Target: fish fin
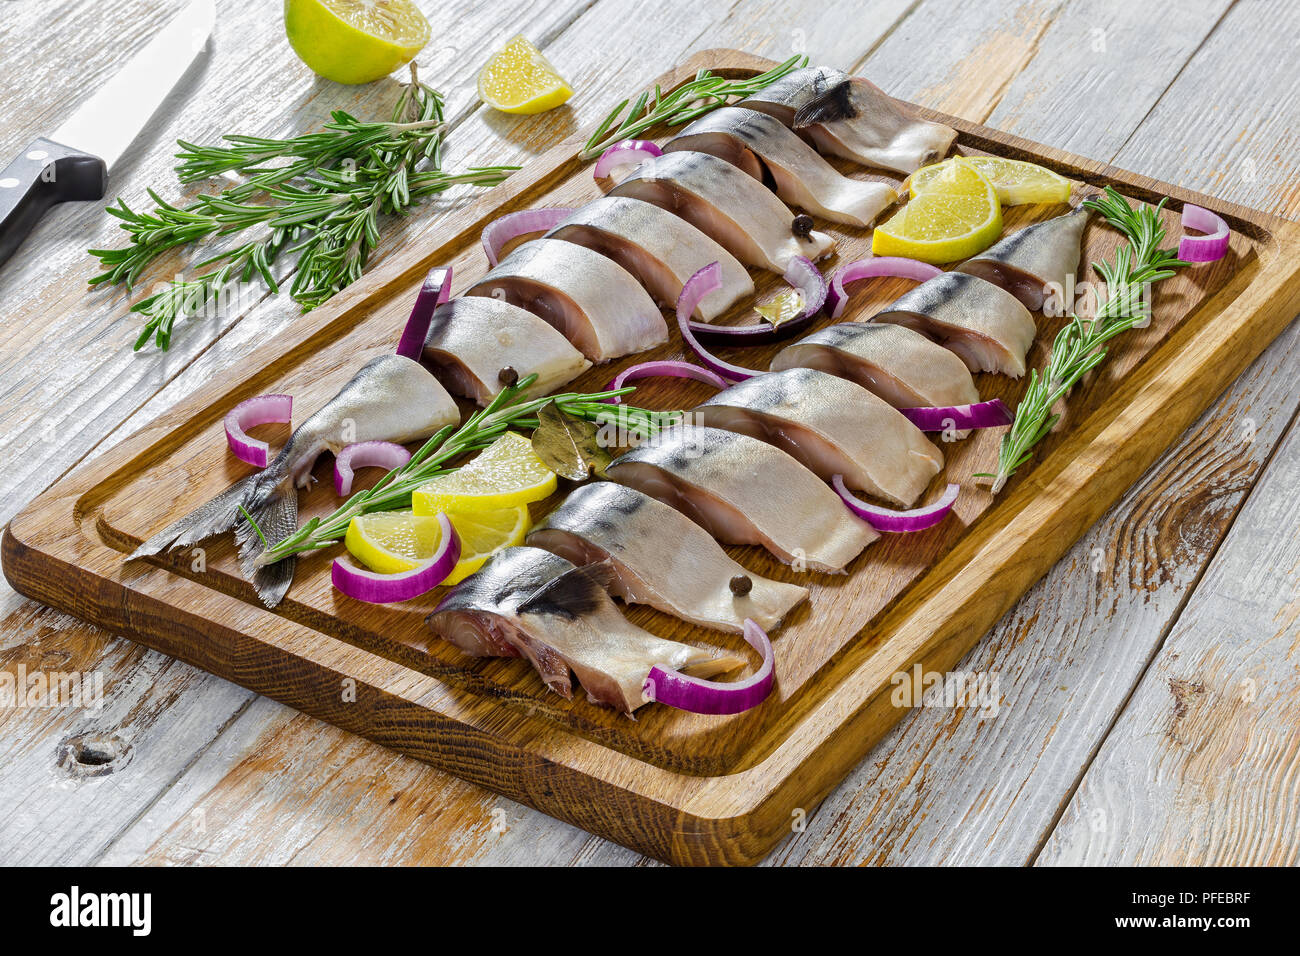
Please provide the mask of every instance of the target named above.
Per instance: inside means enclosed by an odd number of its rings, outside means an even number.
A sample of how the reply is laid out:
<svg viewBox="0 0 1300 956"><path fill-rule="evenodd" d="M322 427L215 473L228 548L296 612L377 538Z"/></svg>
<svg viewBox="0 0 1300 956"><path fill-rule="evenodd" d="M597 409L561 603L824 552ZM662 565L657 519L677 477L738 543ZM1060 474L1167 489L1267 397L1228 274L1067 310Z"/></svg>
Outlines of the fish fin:
<svg viewBox="0 0 1300 956"><path fill-rule="evenodd" d="M280 603L292 582L296 562L292 557L267 565L257 565L257 559L265 552L262 536L272 545L292 534L297 528L297 495L291 479L272 482L262 482L248 497L244 506L261 531L261 536L246 519L235 527L235 536L242 572L253 584L258 596L267 607L273 608Z"/></svg>
<svg viewBox="0 0 1300 956"><path fill-rule="evenodd" d="M745 659L732 655L725 655L721 657L711 657L694 660L679 668L680 672L689 676L706 679L735 670L745 665Z"/></svg>
<svg viewBox="0 0 1300 956"><path fill-rule="evenodd" d="M127 560L156 555L171 549L188 546L231 529L241 517L239 508L252 491L258 475L254 474L240 480L221 493L147 539L133 552L128 556Z"/></svg>
<svg viewBox="0 0 1300 956"><path fill-rule="evenodd" d="M796 130L821 123L854 118L858 114L850 99L851 81L846 79L831 86L818 94L795 113L791 127Z"/></svg>
<svg viewBox="0 0 1300 956"><path fill-rule="evenodd" d="M610 599L607 590L615 578L615 569L608 559L568 570L542 585L517 606L516 614L547 612L560 614L570 620L595 611Z"/></svg>

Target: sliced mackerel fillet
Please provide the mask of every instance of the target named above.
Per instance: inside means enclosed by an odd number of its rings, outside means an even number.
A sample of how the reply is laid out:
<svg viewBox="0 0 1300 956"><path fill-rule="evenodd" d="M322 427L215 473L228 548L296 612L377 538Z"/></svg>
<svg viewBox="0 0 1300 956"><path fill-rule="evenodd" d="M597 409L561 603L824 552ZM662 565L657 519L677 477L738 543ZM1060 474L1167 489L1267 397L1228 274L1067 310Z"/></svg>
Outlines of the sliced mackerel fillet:
<svg viewBox="0 0 1300 956"><path fill-rule="evenodd" d="M614 571L610 591L625 602L646 604L693 624L740 634L746 617L754 620L765 630L775 629L790 610L809 596L805 588L772 580L750 572L730 558L705 530L671 507L630 487L605 480L578 487L528 535L527 544L554 552L581 566L606 561Z"/></svg>
<svg viewBox="0 0 1300 956"><path fill-rule="evenodd" d="M734 165L761 181L765 172L774 180L777 195L783 200L808 212L833 221L863 227L870 226L883 211L899 199L896 190L882 183L858 181L842 175L817 152L783 124L770 115L741 107L725 107L713 111L688 126L664 146L665 151L691 150L716 156Z"/></svg>
<svg viewBox="0 0 1300 956"><path fill-rule="evenodd" d="M892 406L855 383L811 368L797 368L759 375L724 390L692 411L692 422L733 431L766 441L785 451L825 481L842 474L847 485L903 507L911 507L943 465L943 454L920 430Z"/></svg>
<svg viewBox="0 0 1300 956"><path fill-rule="evenodd" d="M879 536L868 524L852 514L828 485L784 451L758 439L721 429L683 424L668 429L617 459L607 468L607 476L677 508L723 543L761 545L785 563L820 571L842 572L847 564Z"/></svg>
<svg viewBox="0 0 1300 956"><path fill-rule="evenodd" d="M769 364L772 371L802 367L816 369L857 383L896 408L961 406L978 402L979 396L969 370L957 355L917 332L904 326L885 323L843 322L818 331L782 349Z"/></svg>
<svg viewBox="0 0 1300 956"><path fill-rule="evenodd" d="M815 261L830 252L835 242L829 235L813 230L810 216L796 216L770 191L757 180L726 161L705 153L681 150L646 161L612 190L610 194L644 200L678 215L718 242L742 262L784 274L792 257L801 255Z"/></svg>
<svg viewBox="0 0 1300 956"><path fill-rule="evenodd" d="M904 325L931 336L960 357L971 371L997 372L1018 378L1026 373L1025 358L1037 332L1034 320L1023 304L1007 291L979 277L959 272L946 272L924 282L892 303L873 317L873 322Z"/></svg>
<svg viewBox="0 0 1300 956"><path fill-rule="evenodd" d="M997 285L1014 295L1028 310L1040 310L1052 284L1063 291L1070 275L1077 275L1081 254L1083 233L1090 213L1085 207L1079 206L1067 214L1030 225L1007 236L984 252L957 267L957 271L977 276Z"/></svg>
<svg viewBox="0 0 1300 956"><path fill-rule="evenodd" d="M612 260L577 244L554 239L541 238L522 244L463 294L497 298L535 313L559 331L590 360L598 363L651 348L668 341L667 323L652 299L630 274Z"/></svg>
<svg viewBox="0 0 1300 956"><path fill-rule="evenodd" d="M500 299L483 296L470 296L450 300L435 309L423 349L422 361L448 390L485 406L505 386L535 373L539 377L524 393L531 397L546 394L574 379L592 364L552 326L534 314Z"/></svg>
<svg viewBox="0 0 1300 956"><path fill-rule="evenodd" d="M609 570L600 566L578 567L552 552L530 547L512 547L498 553L476 572L454 587L426 619L434 634L474 656L525 657L550 689L570 699L574 674L592 702L616 708L628 714L649 701L642 690L653 666L707 678L743 666L743 659L729 656L717 657L692 646L656 637L628 622L601 585Z"/></svg>
<svg viewBox="0 0 1300 956"><path fill-rule="evenodd" d="M754 296L754 286L747 269L719 244L680 217L650 203L619 196L605 196L583 206L545 235L550 238L576 243L608 257L632 274L661 305L673 309L686 281L699 270L716 261L720 267L721 286L700 299L694 315L702 321L713 321L738 301Z"/></svg>
<svg viewBox="0 0 1300 956"><path fill-rule="evenodd" d="M876 167L907 174L945 157L956 137L956 131L945 125L918 118L903 105L863 78L851 77L835 69L808 67L791 73L737 105L767 113L810 140L822 152Z"/></svg>

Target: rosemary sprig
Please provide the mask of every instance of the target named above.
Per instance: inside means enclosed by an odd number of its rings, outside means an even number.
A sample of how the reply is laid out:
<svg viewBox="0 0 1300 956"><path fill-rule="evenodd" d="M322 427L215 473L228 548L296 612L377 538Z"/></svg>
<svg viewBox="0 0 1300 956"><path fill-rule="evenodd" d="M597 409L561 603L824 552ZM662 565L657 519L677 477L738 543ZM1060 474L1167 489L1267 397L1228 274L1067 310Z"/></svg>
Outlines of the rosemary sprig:
<svg viewBox="0 0 1300 956"><path fill-rule="evenodd" d="M445 128L441 95L420 81L412 64L411 82L404 86L388 121L367 123L339 110L321 131L284 139L228 135L224 145L202 146L181 140L176 173L183 184L236 172L248 178L216 194L202 195L186 206L171 205L150 189L154 210L137 213L122 200L108 209L131 239L124 249L90 249L105 269L90 284L124 284L130 289L149 265L174 248L218 239L258 227L257 235L197 263L196 275L175 279L131 307L146 319L135 349L152 339L159 349L168 349L176 321L208 311L224 309L235 285L261 277L273 294L280 290L270 267L284 253L296 254L299 262L289 293L306 311L318 306L359 277L379 239L380 216L401 215L423 199L459 184L495 186L517 166L471 167L460 173L446 173L440 167Z"/></svg>
<svg viewBox="0 0 1300 956"><path fill-rule="evenodd" d="M700 70L693 79L669 94L664 94L659 86L641 93L634 102L626 98L614 108L588 140L578 157L584 160L594 158L615 142L635 136L657 125L677 126L690 122L716 108L753 94L794 70L807 65L807 56L797 54L771 70L747 79L735 80L720 76L707 69Z"/></svg>
<svg viewBox="0 0 1300 956"><path fill-rule="evenodd" d="M1167 198L1153 207L1142 205L1135 209L1116 191L1108 185L1104 195L1085 200L1084 206L1103 215L1107 222L1124 236L1129 244L1118 249L1112 262L1097 262L1094 267L1107 286L1107 299L1089 320L1075 314L1055 338L1048 364L1041 372L1032 369L1025 397L1017 407L1014 422L1000 443L997 474L981 476L991 478L993 493L1000 491L1012 475L1032 457L1032 448L1050 433L1060 417L1051 410L1087 372L1099 365L1107 355L1106 343L1129 328L1146 326L1150 319L1150 306L1142 295L1148 286L1174 275L1176 269L1189 265L1178 258L1176 249L1160 249L1166 231L1159 218Z"/></svg>
<svg viewBox="0 0 1300 956"><path fill-rule="evenodd" d="M510 428L537 428L537 411L550 402L570 415L600 424L607 424L636 437L647 437L681 417L679 412L664 412L605 402L606 399L631 393L635 387L592 393L570 393L525 400L522 393L537 377L532 375L503 390L489 404L466 420L459 428L448 426L431 437L405 464L387 473L374 487L355 493L331 515L311 519L294 533L267 550L257 559L260 565L272 564L292 555L333 546L343 538L353 517L362 514L408 507L413 492L434 477L456 469L447 464L464 454L485 448Z"/></svg>

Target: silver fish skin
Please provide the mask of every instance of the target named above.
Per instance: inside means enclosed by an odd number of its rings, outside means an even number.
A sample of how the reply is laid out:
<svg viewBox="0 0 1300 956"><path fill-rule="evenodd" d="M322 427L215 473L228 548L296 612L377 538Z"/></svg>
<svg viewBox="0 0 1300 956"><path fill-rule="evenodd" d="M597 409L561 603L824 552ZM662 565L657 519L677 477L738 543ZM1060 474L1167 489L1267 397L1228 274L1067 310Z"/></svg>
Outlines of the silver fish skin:
<svg viewBox="0 0 1300 956"><path fill-rule="evenodd" d="M820 151L871 166L907 174L945 157L956 137L956 131L943 124L927 121L911 114L903 105L863 78L850 76L834 69L810 67L794 71L737 105L768 114L811 140Z"/></svg>
<svg viewBox="0 0 1300 956"><path fill-rule="evenodd" d="M619 709L627 715L648 702L642 688L654 665L706 678L742 667L743 659L727 655L717 657L692 646L656 637L628 622L601 585L609 576L608 568L597 565L582 568L548 551L526 546L507 548L493 557L480 570L454 587L426 619L432 633L474 656L525 657L549 688L571 699L573 674L594 703Z"/></svg>
<svg viewBox="0 0 1300 956"><path fill-rule="evenodd" d="M825 481L840 473L849 487L909 508L943 467L943 454L920 430L892 406L855 383L811 368L797 368L759 375L724 390L692 411L692 422L733 431L771 443L786 452Z"/></svg>
<svg viewBox="0 0 1300 956"><path fill-rule="evenodd" d="M609 258L577 244L551 238L539 238L518 246L492 270L465 291L466 296L491 296L535 313L559 331L592 362L598 363L655 347L668 341L667 325L655 302L628 272Z"/></svg>
<svg viewBox="0 0 1300 956"><path fill-rule="evenodd" d="M977 276L995 284L1014 295L1028 309L1036 311L1042 309L1050 284L1065 289L1068 275L1077 275L1081 254L1083 233L1089 217L1088 209L1080 205L1067 214L1030 225L1007 236L982 253L957 267L957 271Z"/></svg>
<svg viewBox="0 0 1300 956"><path fill-rule="evenodd" d="M460 419L455 402L432 374L413 359L388 353L369 361L329 402L300 425L267 468L244 479L146 540L129 556L130 560L189 545L234 528L242 572L252 581L260 599L270 608L279 604L292 581L295 563L292 557L266 566L258 562L265 548L239 508L251 514L272 545L297 530L297 488L310 484L312 467L323 451L337 452L349 444L372 440L406 442L424 439Z"/></svg>
<svg viewBox="0 0 1300 956"><path fill-rule="evenodd" d="M979 277L959 272L946 272L924 282L892 303L873 317L872 322L904 325L934 337L945 347L957 354L972 372L998 372L1016 378L1026 374L1025 358L1037 332L1034 320L1023 304L1007 291Z"/></svg>
<svg viewBox="0 0 1300 956"><path fill-rule="evenodd" d="M660 305L673 309L687 279L714 261L720 266L721 286L702 298L693 314L701 321L712 322L738 301L754 296L754 286L747 269L718 243L680 217L647 202L619 196L606 196L584 205L545 236L572 242L608 256L634 276Z"/></svg>
<svg viewBox="0 0 1300 956"><path fill-rule="evenodd" d="M782 349L769 364L772 371L803 367L815 369L855 382L896 408L959 406L979 402L979 396L969 369L955 354L910 328L886 323L843 322L822 329Z"/></svg>
<svg viewBox="0 0 1300 956"><path fill-rule="evenodd" d="M661 432L653 439L615 459L607 469L607 476L677 508L723 543L762 545L784 563L837 574L879 535L868 524L855 516L826 484L787 453L763 441L722 429L680 424Z"/></svg>
<svg viewBox="0 0 1300 956"><path fill-rule="evenodd" d="M809 228L804 235L796 235L799 225L790 210L761 183L729 163L705 153L683 150L645 161L609 193L650 202L681 217L718 242L741 262L784 274L792 258L801 255L815 261L832 251L835 242L830 236Z"/></svg>
<svg viewBox="0 0 1300 956"><path fill-rule="evenodd" d="M778 120L768 114L741 107L724 107L712 111L689 125L665 145L664 151L692 150L716 156L729 162L761 181L766 170L773 179L778 197L790 204L835 222L864 227L870 226L884 210L898 200L898 192L883 183L857 181L842 175L811 147Z"/></svg>
<svg viewBox="0 0 1300 956"><path fill-rule="evenodd" d="M527 311L500 299L484 296L455 298L435 308L423 349L422 361L450 392L469 398L484 407L509 383L535 373L539 378L523 393L529 397L542 396L574 379L592 364L547 322Z"/></svg>
<svg viewBox="0 0 1300 956"><path fill-rule="evenodd" d="M556 553L579 565L608 562L613 572L609 590L624 602L645 604L691 623L733 633L742 633L744 620L749 617L767 632L777 628L787 613L809 596L806 588L769 579L749 571L731 559L706 531L675 509L632 488L600 480L577 488L528 534L527 544ZM738 595L730 583L737 578L746 578L748 590Z"/></svg>

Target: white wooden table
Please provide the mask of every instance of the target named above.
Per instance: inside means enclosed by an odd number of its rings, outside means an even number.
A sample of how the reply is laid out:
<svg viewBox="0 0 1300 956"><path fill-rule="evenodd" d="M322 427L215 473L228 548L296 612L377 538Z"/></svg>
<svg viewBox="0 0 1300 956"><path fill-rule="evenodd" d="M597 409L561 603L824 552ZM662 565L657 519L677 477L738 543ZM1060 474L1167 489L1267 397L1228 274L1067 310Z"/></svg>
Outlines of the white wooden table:
<svg viewBox="0 0 1300 956"><path fill-rule="evenodd" d="M998 672L1005 703L994 720L972 711L920 710L906 719L770 859L770 863L1300 863L1300 513L1293 502L1300 479L1300 327L1293 325L972 653L963 668ZM734 0L454 0L436 5L435 38L419 58L423 77L448 95L451 163L518 163L599 118L619 99L700 48L734 46L779 59L794 53L868 76L893 94L1039 141L1294 219L1300 212L1300 5L1288 0L1007 0ZM101 672L107 698L102 712L14 707L0 712L0 859L14 863L639 863L645 858L25 599L0 584L0 670ZM186 331L167 355L131 352L138 325L121 294L85 291L96 266L84 250L121 242L101 202L58 208L0 272L0 522L75 464L120 440L218 374L258 362L258 348L297 314L285 296L265 296L245 311ZM278 2L221 0L212 53L116 171L109 195L140 203L149 184L174 198L173 140L215 141L224 131L276 135L313 128L339 106L366 118L388 110L397 88L391 80L353 89L315 79L283 39ZM0 36L0 155L9 156L59 121L180 7L178 0L19 0L5 4ZM509 118L481 108L472 93L478 65L520 28L542 47L578 91L567 107L535 117ZM385 238L384 251L417 239L439 215L434 203Z"/></svg>

